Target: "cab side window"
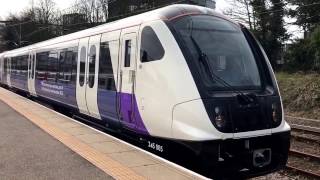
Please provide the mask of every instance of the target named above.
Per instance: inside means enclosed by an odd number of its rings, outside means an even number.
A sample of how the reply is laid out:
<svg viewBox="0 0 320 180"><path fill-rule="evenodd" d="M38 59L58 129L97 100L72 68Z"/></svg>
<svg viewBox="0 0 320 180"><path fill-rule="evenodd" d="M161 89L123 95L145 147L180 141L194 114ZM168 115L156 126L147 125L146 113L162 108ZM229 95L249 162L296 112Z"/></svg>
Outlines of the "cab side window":
<svg viewBox="0 0 320 180"><path fill-rule="evenodd" d="M140 59L142 63L154 61L162 59L165 53L164 49L159 39L153 29L149 26L146 26L142 31L141 40Z"/></svg>

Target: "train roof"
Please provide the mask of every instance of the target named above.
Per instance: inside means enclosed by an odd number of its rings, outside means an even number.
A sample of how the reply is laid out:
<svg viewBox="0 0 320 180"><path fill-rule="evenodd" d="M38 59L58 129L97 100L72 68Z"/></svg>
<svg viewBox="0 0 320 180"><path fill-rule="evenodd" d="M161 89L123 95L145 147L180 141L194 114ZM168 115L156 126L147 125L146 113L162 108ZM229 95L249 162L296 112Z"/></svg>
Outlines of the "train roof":
<svg viewBox="0 0 320 180"><path fill-rule="evenodd" d="M216 12L212 9L207 8L199 6L192 5L178 4L174 4L176 5L171 5L158 9L140 14L112 22L101 25L91 28L66 35L57 37L52 39L37 43L24 47L2 53L0 56L12 56L18 54L23 54L31 50L36 50L39 48L69 41L80 39L84 37L87 37L108 32L122 29L128 27L136 26L149 21L160 20L169 21L176 18L184 15L193 14L206 14L220 17L225 19L229 19L224 16Z"/></svg>

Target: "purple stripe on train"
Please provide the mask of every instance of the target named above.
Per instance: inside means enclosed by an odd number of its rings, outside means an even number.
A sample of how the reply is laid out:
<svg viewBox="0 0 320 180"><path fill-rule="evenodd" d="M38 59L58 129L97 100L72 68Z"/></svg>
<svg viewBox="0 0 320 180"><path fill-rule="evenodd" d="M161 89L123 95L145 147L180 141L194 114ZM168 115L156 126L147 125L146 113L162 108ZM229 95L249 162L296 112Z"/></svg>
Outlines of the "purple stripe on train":
<svg viewBox="0 0 320 180"><path fill-rule="evenodd" d="M73 107L77 107L76 96L76 88L74 84L68 84L56 82L52 82L45 80L36 80L36 91L38 95L52 99L58 100L60 102ZM141 116L139 111L135 95L124 93L120 93L120 98L121 117L120 121L123 125L132 130L140 134L149 135L149 134L144 124ZM119 121L116 105L116 91L111 91L98 89L98 94L97 101L100 115L104 121Z"/></svg>
<svg viewBox="0 0 320 180"><path fill-rule="evenodd" d="M135 95L125 93L121 93L120 95L121 103L121 108L122 122L128 127L135 130L136 132L140 134L149 135L149 134L145 126L140 113L139 110L136 99Z"/></svg>

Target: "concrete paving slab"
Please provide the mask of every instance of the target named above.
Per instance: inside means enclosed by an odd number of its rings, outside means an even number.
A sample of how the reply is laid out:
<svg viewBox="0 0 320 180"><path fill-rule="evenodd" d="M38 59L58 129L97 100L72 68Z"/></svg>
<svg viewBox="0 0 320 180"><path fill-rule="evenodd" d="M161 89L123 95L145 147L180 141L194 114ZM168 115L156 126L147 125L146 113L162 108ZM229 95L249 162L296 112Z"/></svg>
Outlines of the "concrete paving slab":
<svg viewBox="0 0 320 180"><path fill-rule="evenodd" d="M103 142L93 143L89 145L93 147L93 148L103 153L108 154L112 153L121 152L133 151L133 149L127 146L119 144L119 143L111 141L107 141L109 142Z"/></svg>
<svg viewBox="0 0 320 180"><path fill-rule="evenodd" d="M57 125L63 123L70 122L70 120L59 117L55 117L57 118L53 118L47 119L45 120L55 125Z"/></svg>
<svg viewBox="0 0 320 180"><path fill-rule="evenodd" d="M142 173L147 179L158 180L186 180L191 178L187 176L186 176L166 167L163 165L159 164L156 164L152 165L143 166L135 167L131 168L138 173Z"/></svg>
<svg viewBox="0 0 320 180"><path fill-rule="evenodd" d="M159 162L151 159L152 158L148 158L137 151L128 151L126 152L119 152L110 154L109 156L115 160L131 168L133 167L146 166L150 165L159 164Z"/></svg>
<svg viewBox="0 0 320 180"><path fill-rule="evenodd" d="M112 141L114 140L106 136L104 136L100 134L84 134L82 135L76 135L76 137L86 143L91 144L96 143L100 143Z"/></svg>
<svg viewBox="0 0 320 180"><path fill-rule="evenodd" d="M71 121L67 122L64 122L56 124L57 127L59 127L64 130L77 127L81 127L81 125L77 123L73 122L69 122Z"/></svg>
<svg viewBox="0 0 320 180"><path fill-rule="evenodd" d="M92 130L85 127L76 127L72 128L64 129L66 130L64 131L74 136L81 135L94 134L98 134L98 133Z"/></svg>

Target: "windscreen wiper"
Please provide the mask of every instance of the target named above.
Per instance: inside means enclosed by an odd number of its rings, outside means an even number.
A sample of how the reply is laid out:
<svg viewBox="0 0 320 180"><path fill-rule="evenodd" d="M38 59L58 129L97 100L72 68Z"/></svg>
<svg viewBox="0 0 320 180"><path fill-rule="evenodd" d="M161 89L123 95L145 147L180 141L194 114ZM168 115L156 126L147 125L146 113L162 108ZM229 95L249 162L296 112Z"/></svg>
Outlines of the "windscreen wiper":
<svg viewBox="0 0 320 180"><path fill-rule="evenodd" d="M199 60L204 66L209 73L212 79L218 82L222 85L230 90L234 93L238 95L237 96L247 104L250 104L255 102L255 98L251 97L248 95L239 90L234 89L232 86L223 79L214 73L208 61L208 57L201 49L199 45L192 35L190 37L193 43L194 44L199 55Z"/></svg>

